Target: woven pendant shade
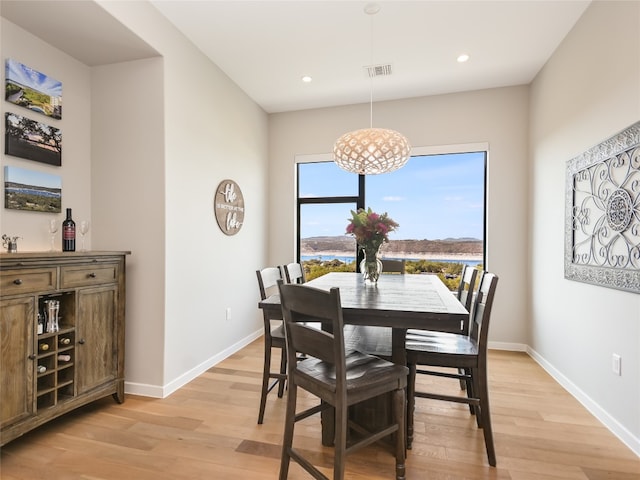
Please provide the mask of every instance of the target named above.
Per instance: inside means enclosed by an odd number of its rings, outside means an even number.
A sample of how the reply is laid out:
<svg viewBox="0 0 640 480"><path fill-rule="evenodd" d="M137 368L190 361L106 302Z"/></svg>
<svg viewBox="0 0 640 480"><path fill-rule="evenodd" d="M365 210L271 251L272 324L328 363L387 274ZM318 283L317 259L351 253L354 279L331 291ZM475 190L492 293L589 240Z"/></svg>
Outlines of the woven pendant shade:
<svg viewBox="0 0 640 480"><path fill-rule="evenodd" d="M410 155L411 147L406 137L394 130L378 128L369 128L349 132L341 136L335 143L333 151L335 163L345 170L354 173L366 175L372 175L392 172L405 165Z"/></svg>

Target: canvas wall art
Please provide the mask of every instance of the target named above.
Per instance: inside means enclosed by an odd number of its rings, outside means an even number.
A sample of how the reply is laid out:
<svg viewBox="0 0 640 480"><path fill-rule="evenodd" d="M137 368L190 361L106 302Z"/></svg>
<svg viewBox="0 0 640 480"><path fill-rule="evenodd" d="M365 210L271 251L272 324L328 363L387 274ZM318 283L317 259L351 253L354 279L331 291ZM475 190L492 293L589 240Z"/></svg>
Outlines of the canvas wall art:
<svg viewBox="0 0 640 480"><path fill-rule="evenodd" d="M11 166L5 166L4 173L5 197L5 209L11 209L55 213L61 213L61 187L62 181L60 176Z"/></svg>
<svg viewBox="0 0 640 480"><path fill-rule="evenodd" d="M62 139L61 130L42 123L9 112L5 114L5 153L10 155L56 166L61 166Z"/></svg>
<svg viewBox="0 0 640 480"><path fill-rule="evenodd" d="M5 99L10 102L36 112L58 119L62 118L62 83L30 67L11 59L6 59Z"/></svg>

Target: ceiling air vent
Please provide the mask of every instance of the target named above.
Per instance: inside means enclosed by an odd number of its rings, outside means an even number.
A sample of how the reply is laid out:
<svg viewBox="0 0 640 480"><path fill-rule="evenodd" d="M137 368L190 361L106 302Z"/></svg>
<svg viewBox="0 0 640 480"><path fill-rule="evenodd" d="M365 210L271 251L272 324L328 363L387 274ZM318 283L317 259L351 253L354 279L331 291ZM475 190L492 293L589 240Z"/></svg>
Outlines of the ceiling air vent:
<svg viewBox="0 0 640 480"><path fill-rule="evenodd" d="M370 65L364 67L366 71L368 76L371 77L386 76L391 75L392 71L391 64L382 64L378 65Z"/></svg>

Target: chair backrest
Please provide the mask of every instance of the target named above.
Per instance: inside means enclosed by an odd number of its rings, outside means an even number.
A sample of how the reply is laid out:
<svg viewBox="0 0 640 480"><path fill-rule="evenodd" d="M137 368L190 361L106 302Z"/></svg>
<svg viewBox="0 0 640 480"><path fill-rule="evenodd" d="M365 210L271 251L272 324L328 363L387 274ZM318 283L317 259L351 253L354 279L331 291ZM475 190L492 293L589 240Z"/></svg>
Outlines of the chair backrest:
<svg viewBox="0 0 640 480"><path fill-rule="evenodd" d="M293 283L302 284L306 282L303 266L299 263L294 262L283 266L284 273L285 275L286 283Z"/></svg>
<svg viewBox="0 0 640 480"><path fill-rule="evenodd" d="M471 312L471 308L473 301L473 297L477 275L480 271L474 267L465 264L460 276L460 282L457 291L457 299L463 304L467 311Z"/></svg>
<svg viewBox="0 0 640 480"><path fill-rule="evenodd" d="M405 274L405 260L401 260L381 259L382 264L383 266L382 273L396 273Z"/></svg>
<svg viewBox="0 0 640 480"><path fill-rule="evenodd" d="M283 278L280 268L276 267L267 267L256 271L260 293L261 300L265 299L269 296L278 293L277 286L277 282Z"/></svg>
<svg viewBox="0 0 640 480"><path fill-rule="evenodd" d="M331 288L329 292L305 285L291 284L285 284L279 281L279 289L286 334L289 371L289 378L295 379L298 366L296 355L300 353L309 357L314 357L334 366L337 392L339 396L344 394L346 399L346 368L342 311L339 288ZM323 321L323 330L307 323Z"/></svg>
<svg viewBox="0 0 640 480"><path fill-rule="evenodd" d="M473 306L469 336L477 342L479 355L483 356L486 353L488 341L489 321L494 297L498 281L498 277L494 274L487 272L483 272L481 276L476 299Z"/></svg>

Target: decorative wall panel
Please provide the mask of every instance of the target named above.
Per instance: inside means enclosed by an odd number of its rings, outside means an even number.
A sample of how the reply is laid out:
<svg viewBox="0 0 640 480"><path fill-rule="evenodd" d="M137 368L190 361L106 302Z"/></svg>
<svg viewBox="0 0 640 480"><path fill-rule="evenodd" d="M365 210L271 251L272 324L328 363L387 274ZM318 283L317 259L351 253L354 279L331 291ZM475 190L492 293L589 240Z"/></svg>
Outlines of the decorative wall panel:
<svg viewBox="0 0 640 480"><path fill-rule="evenodd" d="M565 232L565 278L627 291L640 292L640 121L632 126L567 162Z"/></svg>

